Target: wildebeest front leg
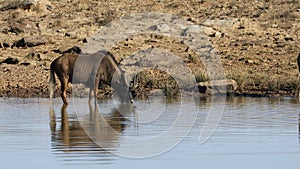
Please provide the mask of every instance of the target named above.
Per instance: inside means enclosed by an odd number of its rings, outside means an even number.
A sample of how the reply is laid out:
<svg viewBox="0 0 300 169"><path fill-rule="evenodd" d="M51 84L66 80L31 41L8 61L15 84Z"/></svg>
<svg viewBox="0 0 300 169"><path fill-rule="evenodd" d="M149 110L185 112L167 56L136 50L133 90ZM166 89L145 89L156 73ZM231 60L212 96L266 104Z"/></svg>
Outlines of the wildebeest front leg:
<svg viewBox="0 0 300 169"><path fill-rule="evenodd" d="M93 95L94 96L93 92L94 93L93 89L94 88L90 87L89 92L89 101L88 102L90 103L92 99Z"/></svg>
<svg viewBox="0 0 300 169"><path fill-rule="evenodd" d="M99 84L99 80L100 81L99 77L96 77L95 79L94 86L94 90L93 88L94 94L94 103L96 107L97 104L97 96Z"/></svg>

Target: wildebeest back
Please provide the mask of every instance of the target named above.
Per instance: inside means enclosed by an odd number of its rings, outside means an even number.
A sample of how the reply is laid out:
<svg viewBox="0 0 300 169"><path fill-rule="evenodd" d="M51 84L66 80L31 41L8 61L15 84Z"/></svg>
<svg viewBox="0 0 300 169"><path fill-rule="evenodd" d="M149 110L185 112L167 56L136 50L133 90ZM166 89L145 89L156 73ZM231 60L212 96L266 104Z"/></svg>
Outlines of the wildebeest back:
<svg viewBox="0 0 300 169"><path fill-rule="evenodd" d="M96 76L97 72L101 62L104 57L104 53L96 53L96 54L89 55L91 54L80 54L77 59L74 65L73 77L72 82L75 83L79 83L90 84L94 83L94 80Z"/></svg>

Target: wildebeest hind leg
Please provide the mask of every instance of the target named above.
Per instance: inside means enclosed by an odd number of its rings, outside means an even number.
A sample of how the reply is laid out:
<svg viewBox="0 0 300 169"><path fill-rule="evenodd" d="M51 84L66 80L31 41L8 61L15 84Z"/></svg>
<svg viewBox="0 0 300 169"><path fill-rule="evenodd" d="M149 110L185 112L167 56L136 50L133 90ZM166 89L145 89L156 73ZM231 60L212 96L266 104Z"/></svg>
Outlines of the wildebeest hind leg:
<svg viewBox="0 0 300 169"><path fill-rule="evenodd" d="M67 97L67 91L68 79L67 78L63 78L61 81L61 97L64 103L64 104L68 104L66 97Z"/></svg>

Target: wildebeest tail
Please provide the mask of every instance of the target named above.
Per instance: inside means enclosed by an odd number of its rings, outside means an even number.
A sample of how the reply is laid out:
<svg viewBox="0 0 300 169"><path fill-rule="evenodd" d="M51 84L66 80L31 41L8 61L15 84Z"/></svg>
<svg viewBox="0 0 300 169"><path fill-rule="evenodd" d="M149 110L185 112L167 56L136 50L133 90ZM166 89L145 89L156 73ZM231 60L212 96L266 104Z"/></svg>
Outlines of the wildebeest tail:
<svg viewBox="0 0 300 169"><path fill-rule="evenodd" d="M50 67L50 71L49 86L49 93L50 99L52 99L54 91L55 91L56 82L55 81L55 74L54 70L53 65L52 63Z"/></svg>

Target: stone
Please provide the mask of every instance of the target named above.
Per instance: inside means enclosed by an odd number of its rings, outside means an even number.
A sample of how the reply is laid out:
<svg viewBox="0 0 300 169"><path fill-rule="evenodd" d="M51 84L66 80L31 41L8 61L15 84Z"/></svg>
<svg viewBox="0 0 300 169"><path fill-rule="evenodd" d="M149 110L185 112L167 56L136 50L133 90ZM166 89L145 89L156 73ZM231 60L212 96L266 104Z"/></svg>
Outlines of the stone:
<svg viewBox="0 0 300 169"><path fill-rule="evenodd" d="M214 37L217 31L212 28L204 26L201 26L203 33L204 33L208 36L210 37Z"/></svg>
<svg viewBox="0 0 300 169"><path fill-rule="evenodd" d="M39 61L42 60L41 55L37 53L31 53L26 56L24 57L27 59Z"/></svg>
<svg viewBox="0 0 300 169"><path fill-rule="evenodd" d="M53 8L52 4L47 0L11 0L9 1L4 1L4 3L0 9L0 11L4 11L11 10L21 9L29 11L33 11L42 12L51 11Z"/></svg>
<svg viewBox="0 0 300 169"><path fill-rule="evenodd" d="M247 60L244 62L247 64L254 64L256 62L253 60L249 60L251 59Z"/></svg>
<svg viewBox="0 0 300 169"><path fill-rule="evenodd" d="M238 19L230 18L223 18L221 19L214 19L216 20L209 19L205 20L201 25L206 26L204 27L209 27L222 32L226 32L228 29L232 29L233 26L238 23Z"/></svg>
<svg viewBox="0 0 300 169"><path fill-rule="evenodd" d="M34 1L36 0L12 0L5 3L4 1L3 7L0 8L0 11L5 11L9 10L22 9L27 10L31 8L34 4Z"/></svg>
<svg viewBox="0 0 300 169"><path fill-rule="evenodd" d="M216 80L203 82L199 82L199 89L200 93L212 94L221 94L234 93L234 92L237 88L237 84L235 80L231 79L224 79L220 80Z"/></svg>
<svg viewBox="0 0 300 169"><path fill-rule="evenodd" d="M10 47L9 43L4 42L4 44L3 42L0 46L1 46L0 48L2 48L2 47L5 48L9 48Z"/></svg>
<svg viewBox="0 0 300 169"><path fill-rule="evenodd" d="M23 62L21 63L20 64L20 65L27 66L31 65L30 64L29 62Z"/></svg>
<svg viewBox="0 0 300 169"><path fill-rule="evenodd" d="M10 27L9 32L10 32L14 33L18 35L18 34L26 32L24 33L27 33L36 34L40 32L39 28L35 25L29 21L25 21L13 22L14 21L10 22Z"/></svg>
<svg viewBox="0 0 300 169"><path fill-rule="evenodd" d="M87 39L85 38L81 41L84 43L88 43Z"/></svg>
<svg viewBox="0 0 300 169"><path fill-rule="evenodd" d="M223 36L221 32L217 31L216 30L215 37L219 38L223 38L221 37Z"/></svg>
<svg viewBox="0 0 300 169"><path fill-rule="evenodd" d="M26 45L24 38L20 40L13 43L12 48L15 47L19 48L20 47L25 47Z"/></svg>
<svg viewBox="0 0 300 169"><path fill-rule="evenodd" d="M45 40L47 39L41 36L30 36L28 37L22 38L22 39L15 42L12 46L12 48L15 47L19 48L20 47L32 47L46 44L47 41Z"/></svg>
<svg viewBox="0 0 300 169"><path fill-rule="evenodd" d="M166 24L160 24L156 25L152 25L149 29L153 31L162 32L166 33L170 31L171 30L170 27Z"/></svg>
<svg viewBox="0 0 300 169"><path fill-rule="evenodd" d="M20 61L16 58L13 58L9 57L7 58L3 61L0 63L13 64L18 64L19 62Z"/></svg>
<svg viewBox="0 0 300 169"><path fill-rule="evenodd" d="M163 90L161 89L154 89L149 92L149 96L165 96L165 94Z"/></svg>
<svg viewBox="0 0 300 169"><path fill-rule="evenodd" d="M73 53L80 54L81 53L81 49L79 47L75 46L74 46L60 53L62 54L69 53Z"/></svg>
<svg viewBox="0 0 300 169"><path fill-rule="evenodd" d="M280 23L278 26L282 29L290 29L294 26L293 25L292 23L287 23L283 22L285 23Z"/></svg>

